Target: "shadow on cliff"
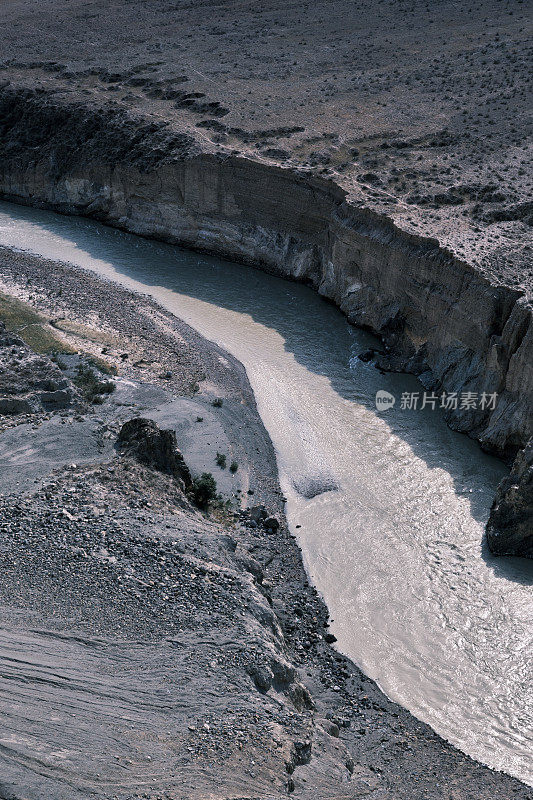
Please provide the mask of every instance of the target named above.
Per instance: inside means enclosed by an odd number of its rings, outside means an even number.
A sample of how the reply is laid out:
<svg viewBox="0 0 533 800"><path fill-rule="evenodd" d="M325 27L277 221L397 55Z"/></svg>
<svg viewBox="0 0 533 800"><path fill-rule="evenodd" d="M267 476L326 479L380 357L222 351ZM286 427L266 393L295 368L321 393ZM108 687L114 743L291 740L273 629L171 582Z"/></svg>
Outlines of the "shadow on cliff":
<svg viewBox="0 0 533 800"><path fill-rule="evenodd" d="M497 577L512 581L527 586L533 586L533 559L510 556L496 556L492 554L488 546L486 537L484 535L481 550L481 554L484 561Z"/></svg>
<svg viewBox="0 0 533 800"><path fill-rule="evenodd" d="M374 401L376 391L383 389L398 398L394 410L380 415L394 434L406 442L416 456L422 459L430 469L443 469L452 477L457 494L468 499L473 517L484 525L488 517L487 482L493 491L506 470L502 463L482 452L477 444L465 435L449 430L439 410L409 411L399 409L402 392L422 393L424 389L417 379L410 375L380 374L372 364L364 364L355 356L369 347L379 347L379 339L349 325L341 312L311 289L301 284L273 277L260 270L129 234L77 217L62 217L49 212L15 206L11 206L16 217L27 219L49 233L58 235L75 245L83 265L84 255L111 264L118 273L141 282L148 287L161 287L251 317L253 321L277 332L283 338L285 350L293 354L296 360L308 370L326 377L336 392L344 399L364 405L371 413L377 413ZM494 565L489 552L492 567L499 572L506 569L503 560ZM482 474L482 489L470 490Z"/></svg>

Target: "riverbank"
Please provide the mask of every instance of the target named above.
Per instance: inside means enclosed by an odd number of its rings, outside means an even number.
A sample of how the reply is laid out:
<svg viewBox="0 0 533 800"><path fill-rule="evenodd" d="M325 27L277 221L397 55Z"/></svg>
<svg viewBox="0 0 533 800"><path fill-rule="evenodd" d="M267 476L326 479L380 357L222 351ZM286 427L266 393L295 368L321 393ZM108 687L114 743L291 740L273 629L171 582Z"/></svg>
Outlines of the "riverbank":
<svg viewBox="0 0 533 800"><path fill-rule="evenodd" d="M497 398L494 406L457 403L445 409L447 423L477 439L485 449L511 462L531 438L533 415L533 322L527 266L502 266L498 258L479 260L472 249L467 260L451 249L402 225L391 215L359 203L341 184L294 168L283 168L234 150L228 152L202 139L180 120L131 111L103 100L98 90L82 101L60 90L36 92L23 84L5 86L1 96L4 130L0 180L3 197L65 212L87 215L126 230L242 261L309 284L341 308L350 321L380 335L388 354L380 359L383 368L412 371L431 392ZM503 531L489 540L501 553L530 554L530 537ZM525 481L526 518L531 504Z"/></svg>
<svg viewBox="0 0 533 800"><path fill-rule="evenodd" d="M65 451L51 476L32 475L4 501L17 511L12 520L4 516L4 651L24 660L23 679L32 681L36 649L47 654L44 670L60 674L40 682L39 692L25 691L22 716L32 719L31 730L20 733L4 760L2 793L7 797L82 797L89 790L102 797L166 796L264 797L362 797L371 792L385 798L529 797L531 791L516 781L473 762L389 700L354 665L327 645L327 611L306 579L299 550L286 528L272 447L262 426L242 366L151 301L71 266L3 249L0 256L2 289L32 304L70 348L85 350L118 368L117 391L78 422L74 410L7 431L27 448L53 425L76 440L75 425L88 425L104 444L98 455L76 453L77 466ZM215 415L224 430L227 451L235 455L254 495L244 494L248 505L262 503L279 517L280 529L269 533L234 519L223 523L192 510L169 479L116 457L112 449L120 420L138 413L156 415L164 428L184 416L180 403L188 407L190 440L198 439L196 417ZM38 722L53 704L60 717L53 727ZM63 697L67 697L74 716L62 715ZM108 755L102 755L101 736L110 737ZM16 468L22 484L25 475L22 461ZM216 396L224 398L221 408L210 405ZM59 742L70 744L58 754ZM33 756L25 742L31 736Z"/></svg>
<svg viewBox="0 0 533 800"><path fill-rule="evenodd" d="M4 198L95 218L120 228L234 258L312 284L356 322L378 332L390 350L383 367L413 370L431 391L497 393L499 406L491 413L451 408L449 423L479 439L486 449L524 466L533 408L530 233L532 188L525 164L529 146L525 121L528 71L525 17L519 0L495 4L484 0L473 9L446 2L428 8L371 2L360 8L336 0L301 9L267 1L259 9L232 4L145 1L64 3L11 0L3 10L0 118L0 190ZM347 792L410 797L422 780L420 795L479 796L478 783L490 798L512 790L497 777L461 757L425 729L422 772L412 759L415 733L382 750L389 765L381 766L381 708L392 707L370 691L359 700L348 730L337 724L342 742L349 738L358 788L349 783ZM517 523L518 538L491 529L493 543L503 552L525 553L522 523L530 506L527 471L523 501L512 486L500 491L499 521ZM317 672L302 678L342 701L335 714L352 705L340 679L353 668L326 649ZM320 759L314 763L329 777L326 787L315 774L306 789L307 763L279 782L279 793L289 791L332 797L332 774L338 777L341 797L346 770L329 770ZM188 750L180 767L181 780L192 763L191 787L214 785L207 771L213 751L199 768ZM258 779L251 755L247 773L237 764L238 783L252 796ZM307 760L308 747L299 727L289 763ZM149 364L158 362L139 323L134 330L123 326L125 338L141 335ZM54 264L35 277L58 294ZM154 710L172 682L171 672L162 687L155 684ZM130 750L119 771L140 774ZM195 375L178 358L172 375ZM366 719L372 722L371 757L366 754ZM87 306L75 325L79 334L93 310ZM281 575L277 597L286 602L287 575ZM311 752L314 760L322 748L320 731ZM287 626L286 641L298 635L299 626ZM116 326L125 314L120 303L115 310ZM149 381L165 382L155 366ZM300 554L295 555L294 575L301 575ZM297 604L305 617L308 597ZM243 674L240 666L233 675L237 685ZM146 737L139 722L135 740ZM304 650L312 635L297 640ZM188 391L188 376L176 391ZM134 302L125 306L136 320Z"/></svg>

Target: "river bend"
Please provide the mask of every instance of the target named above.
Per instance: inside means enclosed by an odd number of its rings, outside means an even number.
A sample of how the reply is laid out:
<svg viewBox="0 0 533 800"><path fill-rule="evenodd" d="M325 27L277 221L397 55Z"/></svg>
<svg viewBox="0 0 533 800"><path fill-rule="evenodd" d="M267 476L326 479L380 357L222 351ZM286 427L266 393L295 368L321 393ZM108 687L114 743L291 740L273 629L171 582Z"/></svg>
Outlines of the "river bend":
<svg viewBox="0 0 533 800"><path fill-rule="evenodd" d="M506 472L501 462L481 452L476 443L446 427L438 410L402 410L401 393L424 391L413 377L379 373L373 365L358 360L357 354L378 342L347 324L341 313L308 288L239 265L135 237L87 220L1 203L0 208L0 243L87 268L137 291L147 293L202 334L231 352L246 368L262 418L276 449L282 488L287 498L287 518L299 541L308 573L328 604L339 649L351 657L390 696L472 757L533 784L531 757L533 702L531 691L531 642L533 563L519 559L491 557L483 541L483 530L497 483ZM374 396L381 389L397 397L395 407L378 413Z"/></svg>

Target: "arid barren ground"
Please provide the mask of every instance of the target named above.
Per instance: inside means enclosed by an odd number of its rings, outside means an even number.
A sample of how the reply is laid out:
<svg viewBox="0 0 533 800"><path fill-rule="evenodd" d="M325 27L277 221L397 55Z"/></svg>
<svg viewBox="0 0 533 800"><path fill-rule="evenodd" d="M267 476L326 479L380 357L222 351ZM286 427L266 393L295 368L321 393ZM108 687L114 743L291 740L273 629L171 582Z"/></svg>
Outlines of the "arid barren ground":
<svg viewBox="0 0 533 800"><path fill-rule="evenodd" d="M94 217L118 227L242 260L310 283L340 306L350 319L380 333L390 350L390 367L408 368L434 388L499 391L500 404L494 414L452 413L448 421L509 461L523 452L532 432L533 364L530 131L531 65L530 21L526 2L213 3L207 2L4 0L0 12L0 187L1 197ZM278 515L282 526L272 534L238 519L231 525L201 516L166 477L116 456L112 447L124 412L111 397L100 409L29 412L7 431L14 446L43 446L49 426L80 435L78 465L57 467L52 478L31 473L14 489L12 475L4 478L2 524L4 660L24 664L5 678L3 708L6 733L0 769L0 796L7 800L88 798L231 798L353 800L531 798L530 788L471 761L384 697L373 683L328 645L326 609L306 581L300 555L283 518L273 453L239 364L220 370L222 353L150 303L65 265L2 250L2 289L32 304L49 334L59 315L74 350L110 339L109 353L143 400L121 386L133 413L196 391L201 415L209 418L214 393L225 396L223 431L254 479L255 497ZM1 342L8 367L33 357L8 338ZM156 365L147 370L120 361L129 339L138 361ZM171 363L171 384L159 371Z"/></svg>
<svg viewBox="0 0 533 800"><path fill-rule="evenodd" d="M271 163L299 168L334 179L355 201L388 214L404 228L431 237L496 276L531 292L533 275L527 236L531 219L531 103L532 93L530 19L527 3L517 0L494 2L346 2L284 3L131 1L127 2L22 2L6 0L2 13L2 78L61 98L117 105L167 123L192 137L207 151L237 152Z"/></svg>

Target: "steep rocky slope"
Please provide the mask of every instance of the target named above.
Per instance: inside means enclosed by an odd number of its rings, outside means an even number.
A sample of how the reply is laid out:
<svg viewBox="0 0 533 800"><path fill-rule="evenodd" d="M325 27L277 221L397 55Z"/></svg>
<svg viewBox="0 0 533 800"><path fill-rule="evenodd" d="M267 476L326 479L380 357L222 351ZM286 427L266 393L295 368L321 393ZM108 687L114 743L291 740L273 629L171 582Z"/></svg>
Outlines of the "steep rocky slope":
<svg viewBox="0 0 533 800"><path fill-rule="evenodd" d="M96 98L109 105L149 115L152 122L170 121L204 147L223 153L243 153L260 162L302 169L306 174L328 176L356 202L391 217L403 229L434 238L461 258L531 290L533 271L529 252L524 249L531 220L531 123L529 114L532 83L529 17L525 0L480 0L460 6L452 0L429 3L425 0L320 0L299 4L270 0L261 3L175 0L10 0L2 4L0 79L44 91L64 92L91 105Z"/></svg>

